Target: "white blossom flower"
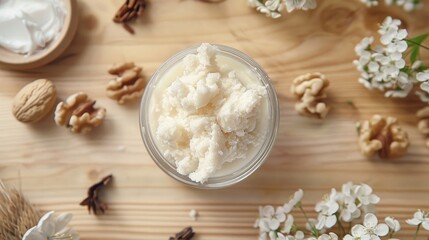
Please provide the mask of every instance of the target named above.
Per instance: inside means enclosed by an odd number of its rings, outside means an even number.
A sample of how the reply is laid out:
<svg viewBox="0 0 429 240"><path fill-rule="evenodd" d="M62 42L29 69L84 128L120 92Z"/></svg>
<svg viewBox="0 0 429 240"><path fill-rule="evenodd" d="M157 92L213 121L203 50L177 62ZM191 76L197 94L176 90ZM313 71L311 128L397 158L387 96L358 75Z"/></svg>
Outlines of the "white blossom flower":
<svg viewBox="0 0 429 240"><path fill-rule="evenodd" d="M352 190L356 197L359 202L359 203L357 206L359 207L363 205L368 205L375 204L379 203L380 199L378 196L372 193L373 191L371 187L369 185L365 184L362 184L358 185L354 185L352 189Z"/></svg>
<svg viewBox="0 0 429 240"><path fill-rule="evenodd" d="M362 0L360 1L369 7L376 6L379 4L378 0Z"/></svg>
<svg viewBox="0 0 429 240"><path fill-rule="evenodd" d="M422 5L421 0L385 0L386 5L394 5L398 6L403 7L404 10L408 12L422 7L423 3ZM379 3L379 1L377 0L361 0L366 6L370 7L377 6Z"/></svg>
<svg viewBox="0 0 429 240"><path fill-rule="evenodd" d="M355 198L354 198L350 196L340 195L340 213L339 218L344 221L346 222L350 222L360 217L361 213L361 210L356 206L355 202Z"/></svg>
<svg viewBox="0 0 429 240"><path fill-rule="evenodd" d="M429 231L429 213L425 213L425 212L419 209L416 213L415 211L413 218L411 219L406 220L406 221L409 225L413 225L416 226L420 225L425 229Z"/></svg>
<svg viewBox="0 0 429 240"><path fill-rule="evenodd" d="M422 7L422 2L421 4L420 0L385 0L386 5L391 5L395 4L398 6L402 6L405 11L409 12L411 11Z"/></svg>
<svg viewBox="0 0 429 240"><path fill-rule="evenodd" d="M400 224L398 220L392 217L389 216L385 218L385 222L389 228L391 232L395 232L394 233L398 232L401 228Z"/></svg>
<svg viewBox="0 0 429 240"><path fill-rule="evenodd" d="M285 0L286 6L286 8L288 12L292 12L293 10L298 9L306 10L313 9L317 7L317 3L316 0Z"/></svg>
<svg viewBox="0 0 429 240"><path fill-rule="evenodd" d="M338 236L334 233L331 232L327 234L323 234L319 236L317 240L338 240Z"/></svg>
<svg viewBox="0 0 429 240"><path fill-rule="evenodd" d="M316 229L320 230L326 227L326 228L330 228L336 224L337 220L335 214L338 210L339 209L339 205L336 201L337 194L335 189L332 189L330 195L326 196L321 202L317 203L315 207L315 211L319 213L318 218L318 222L315 227L316 227Z"/></svg>
<svg viewBox="0 0 429 240"><path fill-rule="evenodd" d="M378 224L378 220L376 216L371 213L369 213L365 215L363 225L359 224L356 225L352 227L351 231L351 235L346 235L343 240L359 240L357 239L364 240L380 240L380 237L385 236L389 233L389 228L386 224L382 223Z"/></svg>
<svg viewBox="0 0 429 240"><path fill-rule="evenodd" d="M281 17L281 11L284 9L285 5L288 12L291 12L296 9L307 10L316 8L317 4L316 0L248 0L249 6L254 7L258 11L265 14L267 17L277 18Z"/></svg>
<svg viewBox="0 0 429 240"><path fill-rule="evenodd" d="M289 202L284 204L283 208L286 214L291 212L292 210L297 204L301 202L304 193L302 189L298 189L300 190L296 191L289 201Z"/></svg>
<svg viewBox="0 0 429 240"><path fill-rule="evenodd" d="M67 227L67 223L68 224L72 218L72 214L68 213L64 213L59 215L55 220L53 217L54 211L51 211L42 216L37 225L29 229L23 236L22 240L36 240L59 239L65 239L78 240L80 239L78 235L74 230Z"/></svg>
<svg viewBox="0 0 429 240"><path fill-rule="evenodd" d="M260 12L265 14L266 16L274 18L274 19L277 18L281 17L281 15L280 11L281 11L283 7L283 2L282 4L281 0L267 0L264 5L263 3L262 3L258 0L248 0L249 7L250 6L256 8L256 10Z"/></svg>
<svg viewBox="0 0 429 240"><path fill-rule="evenodd" d="M278 207L275 211L273 206L264 206L261 211L262 218L259 221L259 225L260 229L267 232L270 230L277 230L282 222L284 222L286 218L284 211L282 207Z"/></svg>

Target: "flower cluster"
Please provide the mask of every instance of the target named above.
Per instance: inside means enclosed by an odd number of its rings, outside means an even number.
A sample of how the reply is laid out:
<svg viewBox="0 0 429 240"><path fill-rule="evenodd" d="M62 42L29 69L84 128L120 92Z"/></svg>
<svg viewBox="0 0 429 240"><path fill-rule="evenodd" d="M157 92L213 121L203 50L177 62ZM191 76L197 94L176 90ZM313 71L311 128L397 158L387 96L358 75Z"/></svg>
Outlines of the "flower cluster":
<svg viewBox="0 0 429 240"><path fill-rule="evenodd" d="M372 188L366 184L358 184L358 185L348 182L342 186L342 191L338 192L334 189L332 189L330 194L324 197L322 201L316 204L315 211L319 213L316 228L317 230L321 230L333 227L338 221L351 222L360 217L362 212L370 212L374 209L374 205L380 201L380 198L376 195L372 193Z"/></svg>
<svg viewBox="0 0 429 240"><path fill-rule="evenodd" d="M373 47L374 37L366 37L359 43L355 46L355 51L359 58L353 62L361 73L359 82L369 89L377 89L385 92L385 97L404 97L408 96L412 89L414 84L419 81L422 82L421 87L424 92L418 92L418 94L423 101L429 101L429 74L422 62L417 60L419 57L420 44L428 35L422 35L410 40L408 38L408 33L406 29L400 29L401 21L388 16L381 25L378 31L380 35L380 45ZM405 54L410 54L410 62L408 65L404 58Z"/></svg>
<svg viewBox="0 0 429 240"><path fill-rule="evenodd" d="M281 11L286 8L287 12L291 12L297 9L307 10L316 8L317 4L316 0L248 0L249 6L256 8L256 10L267 15L268 16L274 18L279 18L281 15Z"/></svg>
<svg viewBox="0 0 429 240"><path fill-rule="evenodd" d="M398 6L403 7L404 10L408 12L422 7L422 5L423 5L421 0L385 0L385 4L389 6L393 5L397 5ZM378 0L360 0L369 7L376 6L380 3L379 2Z"/></svg>
<svg viewBox="0 0 429 240"><path fill-rule="evenodd" d="M399 221L390 216L385 218L385 223L379 223L377 216L373 213L375 206L381 200L378 196L374 194L372 188L366 184L355 184L350 182L343 184L340 192L332 188L330 193L324 196L322 200L316 204L315 210L318 214L317 219L309 218L301 203L304 193L300 188L290 199L287 203L276 208L272 206L259 207L259 218L257 219L254 227L259 228L259 240L338 240L339 236L346 240L379 240L386 235L390 240L401 228ZM425 229L429 231L429 213L418 210L412 219L407 220L407 224L417 226L416 237L421 225ZM293 209L298 209L304 216L306 220L306 227L300 227L294 223ZM338 234L328 231L335 226L342 232ZM348 223L349 228L345 229L343 223ZM352 222L360 222L362 219L362 224L358 223L352 226Z"/></svg>

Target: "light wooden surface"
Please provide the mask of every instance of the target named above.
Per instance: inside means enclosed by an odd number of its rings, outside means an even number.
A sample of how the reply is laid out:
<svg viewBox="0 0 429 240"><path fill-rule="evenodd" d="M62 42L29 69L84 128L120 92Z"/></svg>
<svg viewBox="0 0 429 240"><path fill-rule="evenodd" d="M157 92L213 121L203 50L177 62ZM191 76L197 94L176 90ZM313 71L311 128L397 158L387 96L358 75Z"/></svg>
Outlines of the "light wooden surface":
<svg viewBox="0 0 429 240"><path fill-rule="evenodd" d="M367 91L357 81L358 74L351 62L355 58L353 47L364 36L374 34L378 23L388 15L402 18L413 36L429 30L429 3L425 9L408 14L397 8L380 8L368 9L356 0L318 0L320 6L313 12L295 12L277 20L273 20L256 13L242 0L229 0L219 4L208 4L193 0L152 0L144 15L133 27L137 35L131 35L111 20L122 0L80 0L80 24L77 35L67 52L57 61L45 67L26 72L0 71L0 178L8 184L17 186L34 203L44 210L68 211L75 215L71 225L80 233L82 239L148 239L152 240L163 239L189 225L194 226L200 240L255 239L258 230L251 228L257 215L257 206L265 204L283 204L298 187L305 190L304 207L310 211L318 200L333 187L339 188L345 181L365 182L371 184L382 199L378 207L380 217L393 214L403 223L402 237L410 238L413 232L404 222L418 208L429 210L429 149L425 148L423 137L416 130L415 110L423 106L414 96L407 100L385 99L380 93ZM106 97L105 86L110 77L106 71L114 62L135 61L144 67L144 72L148 78L164 60L179 50L202 42L225 44L245 52L262 65L271 77L278 92L281 110L281 123L276 146L266 163L254 174L242 183L227 189L211 191L192 189L170 179L150 159L141 140L138 124L139 102L122 107ZM63 128L57 128L51 117L36 125L25 125L15 121L11 113L12 98L23 85L36 78L48 78L55 82L61 99L82 89L108 109L107 118L102 127L85 136L71 134ZM397 116L409 134L412 142L408 156L392 161L368 161L357 151L355 123L376 113ZM289 91L291 81L296 75L319 70L326 74L332 83L328 91L332 111L326 120L320 122L299 117L293 110L294 101ZM86 209L77 204L85 197L88 186L111 172L115 180L104 196L111 207L105 216L88 215ZM191 209L196 209L201 216L194 223L188 215ZM348 105L346 100L353 100L357 110ZM303 218L298 216L298 222L303 223Z"/></svg>

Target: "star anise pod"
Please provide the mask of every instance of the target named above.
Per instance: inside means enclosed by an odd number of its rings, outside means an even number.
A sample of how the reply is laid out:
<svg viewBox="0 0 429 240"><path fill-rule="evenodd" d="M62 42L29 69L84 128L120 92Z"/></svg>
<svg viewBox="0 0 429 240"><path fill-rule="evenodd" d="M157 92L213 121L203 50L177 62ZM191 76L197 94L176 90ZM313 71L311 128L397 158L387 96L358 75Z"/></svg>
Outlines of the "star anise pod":
<svg viewBox="0 0 429 240"><path fill-rule="evenodd" d="M91 213L91 211L96 215L101 214L99 213L104 214L108 207L106 203L100 198L100 191L110 182L113 177L112 175L109 175L105 177L100 181L91 186L88 190L88 197L83 200L80 204L82 206L87 206L88 208L88 212Z"/></svg>
<svg viewBox="0 0 429 240"><path fill-rule="evenodd" d="M174 237L172 236L168 239L171 240L190 240L194 237L195 233L192 228L193 227L187 227L181 231L177 233L176 233Z"/></svg>

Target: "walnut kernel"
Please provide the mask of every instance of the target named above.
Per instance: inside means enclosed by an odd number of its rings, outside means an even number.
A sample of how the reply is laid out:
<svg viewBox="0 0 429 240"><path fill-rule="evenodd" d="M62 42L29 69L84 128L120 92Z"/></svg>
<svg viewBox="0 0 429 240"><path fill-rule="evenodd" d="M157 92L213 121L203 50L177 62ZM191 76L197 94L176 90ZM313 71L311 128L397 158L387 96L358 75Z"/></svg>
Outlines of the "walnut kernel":
<svg viewBox="0 0 429 240"><path fill-rule="evenodd" d="M106 112L105 108L94 108L96 101L89 98L87 94L80 92L68 97L65 102L61 102L57 105L55 113L55 121L58 126L65 126L75 133L86 133L93 129L91 128L98 127L102 123L105 116Z"/></svg>
<svg viewBox="0 0 429 240"><path fill-rule="evenodd" d="M392 117L388 117L386 118L379 115L375 115L369 120L364 122L360 125L358 141L359 147L361 151L364 155L368 157L372 157L373 155L378 154L380 158L399 157L406 153L409 146L409 141L407 133L399 126L396 118Z"/></svg>
<svg viewBox="0 0 429 240"><path fill-rule="evenodd" d="M122 104L129 100L137 99L141 96L144 90L145 86L145 81L141 75L142 68L137 66L132 62L128 62L120 64L115 64L108 72L113 75L116 75L116 78L110 81L107 86L107 96L115 100L120 104Z"/></svg>
<svg viewBox="0 0 429 240"><path fill-rule="evenodd" d="M12 108L12 112L16 119L22 122L26 123L33 122L37 122L49 113L53 107L55 103L56 99L56 90L54 85L51 81L44 79L40 79L32 82L24 86L17 94L14 99Z"/></svg>
<svg viewBox="0 0 429 240"><path fill-rule="evenodd" d="M324 90L329 86L329 82L323 74L315 72L317 73L310 73L302 75L294 79L291 89L292 93L296 96L296 98L300 101L295 104L295 110L301 115L313 118L321 119L325 118L329 111L329 107L323 101L327 96Z"/></svg>
<svg viewBox="0 0 429 240"><path fill-rule="evenodd" d="M418 130L423 134L426 136L426 146L429 147L429 106L426 107L422 109L417 112L417 116L419 119L418 126Z"/></svg>

